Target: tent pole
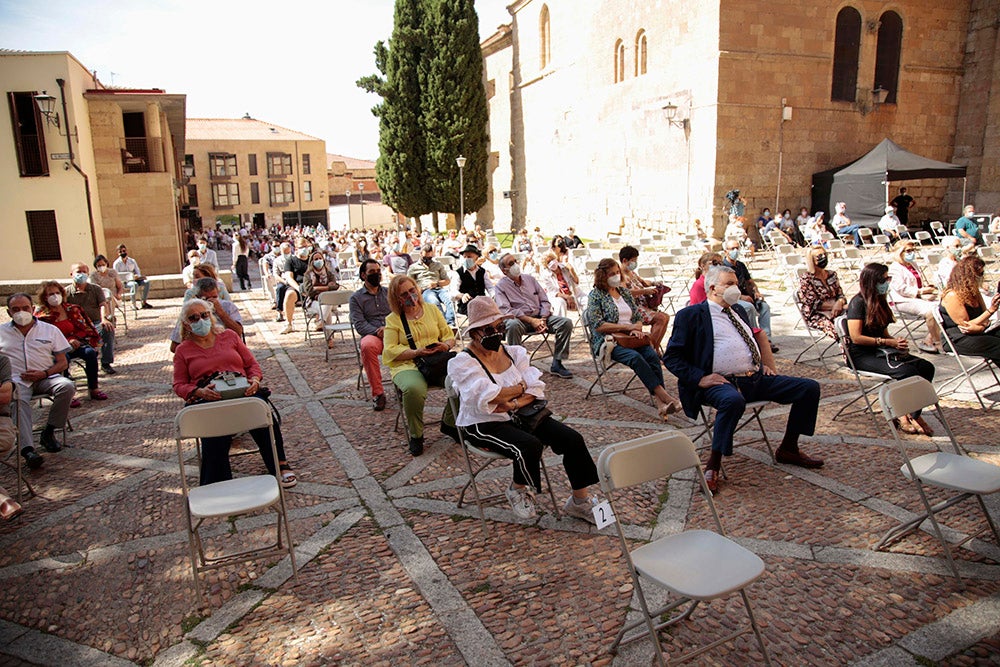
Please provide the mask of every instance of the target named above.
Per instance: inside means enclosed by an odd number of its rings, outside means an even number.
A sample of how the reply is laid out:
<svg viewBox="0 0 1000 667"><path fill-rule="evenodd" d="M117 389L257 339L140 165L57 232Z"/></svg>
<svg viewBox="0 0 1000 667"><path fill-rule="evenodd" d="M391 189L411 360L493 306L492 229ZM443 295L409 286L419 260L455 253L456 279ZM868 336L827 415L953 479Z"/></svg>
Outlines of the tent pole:
<svg viewBox="0 0 1000 667"><path fill-rule="evenodd" d="M885 177L885 203L883 207L888 206L890 200L889 197L889 181L888 172L886 172Z"/></svg>
<svg viewBox="0 0 1000 667"><path fill-rule="evenodd" d="M964 210L966 203L966 195L967 177L963 177L963 187L962 206L963 216L964 214Z"/></svg>

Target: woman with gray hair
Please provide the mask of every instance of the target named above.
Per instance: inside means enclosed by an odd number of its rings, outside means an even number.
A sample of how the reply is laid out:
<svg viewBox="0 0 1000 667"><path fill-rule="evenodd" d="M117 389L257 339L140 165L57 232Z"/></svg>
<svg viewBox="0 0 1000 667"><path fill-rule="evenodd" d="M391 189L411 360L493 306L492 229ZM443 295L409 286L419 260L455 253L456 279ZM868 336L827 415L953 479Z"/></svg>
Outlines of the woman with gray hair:
<svg viewBox="0 0 1000 667"><path fill-rule="evenodd" d="M173 372L173 391L189 404L219 400L223 397L215 388L214 382L221 373L235 373L246 378L249 384L244 395L266 400L271 392L261 386L262 372L257 361L236 333L223 327L214 317L212 304L205 300L194 298L186 302L181 309L180 322L182 343L175 350ZM200 476L200 485L232 479L229 456L233 435L202 439L202 462ZM282 486L289 488L298 482L285 456L280 424L276 422L273 426ZM274 474L275 468L267 427L249 431L259 449L269 473Z"/></svg>

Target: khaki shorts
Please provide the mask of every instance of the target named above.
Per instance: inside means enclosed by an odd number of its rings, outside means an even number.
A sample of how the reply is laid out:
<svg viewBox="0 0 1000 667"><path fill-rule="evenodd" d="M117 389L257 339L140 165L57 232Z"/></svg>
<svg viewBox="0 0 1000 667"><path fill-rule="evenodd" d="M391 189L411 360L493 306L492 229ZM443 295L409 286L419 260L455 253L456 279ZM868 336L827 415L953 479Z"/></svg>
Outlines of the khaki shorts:
<svg viewBox="0 0 1000 667"><path fill-rule="evenodd" d="M8 416L4 415L0 415L0 455L6 454L13 448L16 434L12 419Z"/></svg>

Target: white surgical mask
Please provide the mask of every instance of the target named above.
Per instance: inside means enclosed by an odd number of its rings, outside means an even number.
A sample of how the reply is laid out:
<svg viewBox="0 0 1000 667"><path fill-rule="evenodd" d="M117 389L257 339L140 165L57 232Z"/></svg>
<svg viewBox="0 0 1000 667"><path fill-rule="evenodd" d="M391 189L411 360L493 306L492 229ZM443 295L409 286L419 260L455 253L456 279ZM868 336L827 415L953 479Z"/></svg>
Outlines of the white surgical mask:
<svg viewBox="0 0 1000 667"><path fill-rule="evenodd" d="M198 249L203 252L207 249L207 244L203 243L199 243L198 245Z"/></svg>
<svg viewBox="0 0 1000 667"><path fill-rule="evenodd" d="M108 269L107 265L102 265L97 267L97 271L101 273L106 273Z"/></svg>
<svg viewBox="0 0 1000 667"><path fill-rule="evenodd" d="M88 276L86 273L78 272L73 274L73 281L76 283L86 283Z"/></svg>
<svg viewBox="0 0 1000 667"><path fill-rule="evenodd" d="M738 259L740 253L739 249L733 249L728 252L729 259L734 260L734 261Z"/></svg>
<svg viewBox="0 0 1000 667"><path fill-rule="evenodd" d="M32 322L33 316L31 312L25 311L18 311L12 314L12 319L14 323L20 326L26 326Z"/></svg>
<svg viewBox="0 0 1000 667"><path fill-rule="evenodd" d="M618 288L621 284L621 276L616 274L617 275L611 276L607 279L608 286L612 288Z"/></svg>
<svg viewBox="0 0 1000 667"><path fill-rule="evenodd" d="M62 295L58 293L54 293L49 295L46 300L49 305L54 307L62 304L63 299Z"/></svg>
<svg viewBox="0 0 1000 667"><path fill-rule="evenodd" d="M626 266L630 272L635 272L637 268L637 262L635 261L631 261L626 264Z"/></svg>
<svg viewBox="0 0 1000 667"><path fill-rule="evenodd" d="M723 291L723 298L724 302L731 306L735 305L740 300L741 294L738 285L730 285Z"/></svg>
<svg viewBox="0 0 1000 667"><path fill-rule="evenodd" d="M508 277L516 279L521 275L521 269L519 265L515 263L511 265L508 269Z"/></svg>

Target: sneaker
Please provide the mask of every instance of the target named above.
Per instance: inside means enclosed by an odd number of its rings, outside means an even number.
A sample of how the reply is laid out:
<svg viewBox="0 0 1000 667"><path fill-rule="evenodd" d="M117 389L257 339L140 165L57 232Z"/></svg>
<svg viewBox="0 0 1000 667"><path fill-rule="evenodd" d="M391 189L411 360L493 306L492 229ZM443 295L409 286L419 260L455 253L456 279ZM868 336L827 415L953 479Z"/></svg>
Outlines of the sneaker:
<svg viewBox="0 0 1000 667"><path fill-rule="evenodd" d="M386 405L386 401L385 394L381 394L373 397L373 410L377 412L385 410Z"/></svg>
<svg viewBox="0 0 1000 667"><path fill-rule="evenodd" d="M31 469L36 469L42 466L44 462L44 458L36 452L33 447L27 447L22 449L21 453L25 460L27 466Z"/></svg>
<svg viewBox="0 0 1000 667"><path fill-rule="evenodd" d="M410 438L408 445L410 454L415 457L419 456L423 453L424 449L424 440L423 436L418 438Z"/></svg>
<svg viewBox="0 0 1000 667"><path fill-rule="evenodd" d="M719 471L713 470L705 470L704 475L707 487L709 491L713 496L717 494L719 489Z"/></svg>
<svg viewBox="0 0 1000 667"><path fill-rule="evenodd" d="M555 360L550 368L550 372L553 374L563 378L568 379L573 377L573 373L568 369L564 367L561 361Z"/></svg>
<svg viewBox="0 0 1000 667"><path fill-rule="evenodd" d="M523 489L516 489L511 486L504 492L511 505L512 510L516 516L522 519L531 519L536 517L536 511L534 501L530 490L526 487Z"/></svg>
<svg viewBox="0 0 1000 667"><path fill-rule="evenodd" d="M39 444L47 451L53 453L61 451L62 447L57 440L54 434L54 431L46 429L40 434Z"/></svg>
<svg viewBox="0 0 1000 667"><path fill-rule="evenodd" d="M593 525L597 525L593 513L593 507L597 505L599 501L596 497L592 496L588 497L584 503L577 503L575 497L570 496L564 506L563 511L568 515L585 521Z"/></svg>

